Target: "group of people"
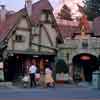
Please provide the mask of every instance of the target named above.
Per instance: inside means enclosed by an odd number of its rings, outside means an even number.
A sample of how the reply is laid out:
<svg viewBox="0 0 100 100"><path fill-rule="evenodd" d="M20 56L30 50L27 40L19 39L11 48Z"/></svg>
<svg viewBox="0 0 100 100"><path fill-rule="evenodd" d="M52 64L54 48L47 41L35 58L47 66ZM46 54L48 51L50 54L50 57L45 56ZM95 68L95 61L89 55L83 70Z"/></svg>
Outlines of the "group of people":
<svg viewBox="0 0 100 100"><path fill-rule="evenodd" d="M39 68L39 66L38 68L35 62L36 61L32 61L31 65L29 67L27 72L24 77L23 81L25 82L29 81L30 83L30 87L34 87L32 86L36 87L39 83L40 81L41 83L40 79L41 81L41 75L42 77L42 81L44 81L43 84L44 85L47 87L54 87L55 83L54 85L54 81L52 75L52 70L47 62L46 67L45 65L44 70L41 71ZM27 77L27 79L24 78Z"/></svg>

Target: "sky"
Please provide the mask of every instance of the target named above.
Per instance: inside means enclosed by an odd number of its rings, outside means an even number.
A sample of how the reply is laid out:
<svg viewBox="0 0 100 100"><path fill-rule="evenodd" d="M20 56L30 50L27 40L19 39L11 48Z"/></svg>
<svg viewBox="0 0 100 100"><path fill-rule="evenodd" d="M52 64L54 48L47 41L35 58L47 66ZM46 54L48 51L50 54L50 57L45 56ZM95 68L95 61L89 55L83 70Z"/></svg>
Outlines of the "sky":
<svg viewBox="0 0 100 100"><path fill-rule="evenodd" d="M80 3L78 4L82 5L82 0L49 0L52 5L54 9L55 14L56 13L59 12L60 8L62 7L63 3L68 4L68 5L72 10L73 15L76 14L77 10L77 8L76 3ZM8 10L13 10L17 11L24 7L25 2L24 4L25 0L0 0L0 4L4 4ZM31 0L34 2L32 3L39 1L37 0Z"/></svg>
<svg viewBox="0 0 100 100"><path fill-rule="evenodd" d="M55 6L55 9L54 13L58 13L62 7L63 5L63 3L67 5L71 10L71 11L73 18L78 16L82 16L81 15L78 10L77 4L82 5L80 6L84 6L85 5L81 2L84 0L57 0L58 6Z"/></svg>
<svg viewBox="0 0 100 100"><path fill-rule="evenodd" d="M8 9L17 11L24 7L25 2L24 4L25 0L0 0L0 4L2 4L6 5L7 10ZM57 6L55 5L60 5L58 4L59 2L58 1L60 0L49 0L53 7ZM33 2L33 3L38 1L40 0L32 0Z"/></svg>

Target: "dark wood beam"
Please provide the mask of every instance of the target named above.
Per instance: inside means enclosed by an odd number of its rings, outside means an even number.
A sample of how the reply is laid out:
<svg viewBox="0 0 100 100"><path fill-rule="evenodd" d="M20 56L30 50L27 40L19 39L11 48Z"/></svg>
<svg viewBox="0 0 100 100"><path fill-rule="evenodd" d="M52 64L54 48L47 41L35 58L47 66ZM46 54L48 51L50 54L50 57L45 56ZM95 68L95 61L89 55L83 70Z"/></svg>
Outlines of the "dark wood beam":
<svg viewBox="0 0 100 100"><path fill-rule="evenodd" d="M32 28L27 28L17 27L16 30L26 31L30 31L31 29Z"/></svg>
<svg viewBox="0 0 100 100"><path fill-rule="evenodd" d="M41 37L42 29L41 31L42 24L40 24L39 27L39 44L41 44ZM39 51L40 53L41 49L41 46L38 45Z"/></svg>
<svg viewBox="0 0 100 100"><path fill-rule="evenodd" d="M37 46L46 48L51 49L58 50L58 48L48 46L40 44L34 43L32 43L32 45L36 45Z"/></svg>
<svg viewBox="0 0 100 100"><path fill-rule="evenodd" d="M50 36L49 37L49 33L44 25L42 23L42 26L47 34L49 40L51 44L52 47L53 45L53 43Z"/></svg>

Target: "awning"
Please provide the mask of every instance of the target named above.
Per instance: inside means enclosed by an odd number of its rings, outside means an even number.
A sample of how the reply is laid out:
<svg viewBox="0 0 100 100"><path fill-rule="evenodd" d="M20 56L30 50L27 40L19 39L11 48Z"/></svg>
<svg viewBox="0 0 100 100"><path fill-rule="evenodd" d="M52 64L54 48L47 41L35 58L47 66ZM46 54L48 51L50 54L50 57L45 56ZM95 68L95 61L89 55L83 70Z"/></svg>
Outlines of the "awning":
<svg viewBox="0 0 100 100"><path fill-rule="evenodd" d="M49 52L38 52L30 50L28 51L29 50L24 51L26 50L22 51L24 50L8 50L7 52L10 54L20 54L33 55L46 55L50 56L48 55L55 56L56 56L56 52L51 52L53 53Z"/></svg>

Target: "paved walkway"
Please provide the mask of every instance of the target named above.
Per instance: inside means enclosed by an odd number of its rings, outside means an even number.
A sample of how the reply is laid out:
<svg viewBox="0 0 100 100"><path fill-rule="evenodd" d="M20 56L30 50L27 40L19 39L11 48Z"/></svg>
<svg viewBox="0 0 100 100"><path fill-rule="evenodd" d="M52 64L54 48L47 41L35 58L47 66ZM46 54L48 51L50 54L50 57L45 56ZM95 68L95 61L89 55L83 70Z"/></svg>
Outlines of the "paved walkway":
<svg viewBox="0 0 100 100"><path fill-rule="evenodd" d="M65 99L63 100L68 99L68 100L73 99L87 99L85 100L90 99L98 99L100 100L100 90L91 88L89 87L90 88L83 87L79 87L75 85L57 85L56 88L48 88L50 89L44 88L39 88L41 87L35 88L22 88L14 87L4 88L0 89L0 98L6 99L13 98L17 99L21 98L24 99L24 98L26 99L31 98L29 99L33 98L33 100L35 99L36 100L40 100L42 98L44 100L50 100L48 99L55 100L61 100ZM6 97L5 95L6 93Z"/></svg>
<svg viewBox="0 0 100 100"><path fill-rule="evenodd" d="M39 88L41 87L33 88L26 88L12 87L14 86L10 87L12 86L6 88L4 87L0 87L0 100L19 100L17 99L26 100L43 100L41 99L46 100L100 100L100 90L98 89L94 89L91 87L84 87L78 86L74 84L67 84L65 85L56 85L56 88L41 88L43 87Z"/></svg>

